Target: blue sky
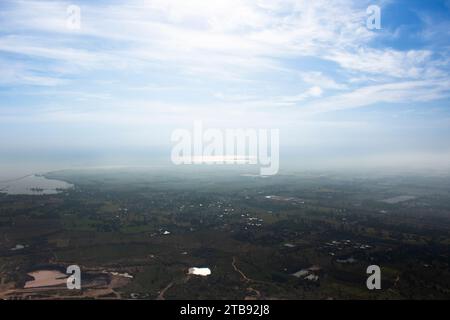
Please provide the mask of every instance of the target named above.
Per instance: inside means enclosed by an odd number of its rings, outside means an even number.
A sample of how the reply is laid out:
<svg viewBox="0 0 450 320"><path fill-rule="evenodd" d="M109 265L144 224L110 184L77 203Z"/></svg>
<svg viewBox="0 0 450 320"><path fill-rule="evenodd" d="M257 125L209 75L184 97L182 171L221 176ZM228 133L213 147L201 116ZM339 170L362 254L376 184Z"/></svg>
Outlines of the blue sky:
<svg viewBox="0 0 450 320"><path fill-rule="evenodd" d="M299 156L327 163L380 163L442 165L450 164L450 2L442 0L331 1L267 0L238 1L228 0L207 1L159 0L137 1L6 1L0 3L0 147L4 156L32 150L50 153L54 150L92 150L129 148L142 150L170 146L170 134L175 128L190 128L194 120L202 120L207 127L280 128L281 145ZM378 5L381 9L381 30L369 30L366 26L368 5ZM76 4L81 10L80 29L67 28L67 7Z"/></svg>

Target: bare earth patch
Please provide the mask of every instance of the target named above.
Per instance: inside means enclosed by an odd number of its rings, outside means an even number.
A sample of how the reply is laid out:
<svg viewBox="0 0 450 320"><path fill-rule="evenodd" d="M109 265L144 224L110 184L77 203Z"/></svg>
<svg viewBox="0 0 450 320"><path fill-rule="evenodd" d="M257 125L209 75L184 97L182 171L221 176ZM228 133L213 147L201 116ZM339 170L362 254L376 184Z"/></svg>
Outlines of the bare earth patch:
<svg viewBox="0 0 450 320"><path fill-rule="evenodd" d="M29 281L25 284L24 288L34 288L54 286L58 286L66 284L67 280L67 275L55 270L42 270L33 272L27 274L34 278L34 280Z"/></svg>

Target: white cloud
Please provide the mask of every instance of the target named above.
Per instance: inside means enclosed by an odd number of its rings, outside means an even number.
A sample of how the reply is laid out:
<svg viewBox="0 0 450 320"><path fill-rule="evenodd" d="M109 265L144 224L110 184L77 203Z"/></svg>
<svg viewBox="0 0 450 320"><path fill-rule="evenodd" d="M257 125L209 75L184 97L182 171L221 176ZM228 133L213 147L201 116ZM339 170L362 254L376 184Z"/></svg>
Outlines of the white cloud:
<svg viewBox="0 0 450 320"><path fill-rule="evenodd" d="M65 80L57 77L44 76L36 74L29 70L21 63L11 63L3 59L0 59L0 85L15 84L23 84L39 86L55 86L60 85L66 82Z"/></svg>
<svg viewBox="0 0 450 320"><path fill-rule="evenodd" d="M334 79L331 78L326 76L321 72L302 72L301 76L304 82L310 84L319 86L323 88L328 89L342 90L347 88L348 87L344 84L337 83Z"/></svg>
<svg viewBox="0 0 450 320"><path fill-rule="evenodd" d="M286 96L281 98L281 101L286 102L300 102L306 100L304 99L312 98L316 98L320 97L323 93L323 91L319 86L315 86L310 88L306 91L305 92L295 96Z"/></svg>
<svg viewBox="0 0 450 320"><path fill-rule="evenodd" d="M352 71L383 75L387 77L404 78L420 78L427 72L427 68L431 59L432 52L425 50L418 50L398 51L391 49L374 49L361 47L356 50L349 51L337 50L331 52L326 55L326 58L339 64L343 68Z"/></svg>
<svg viewBox="0 0 450 320"><path fill-rule="evenodd" d="M141 1L116 1L112 4L81 3L81 30L73 31L65 27L66 11L69 2L55 1L28 1L10 2L3 13L6 18L0 19L0 27L8 33L0 37L0 53L23 60L20 66L3 74L0 80L3 84L43 84L55 86L75 82L73 75L96 76L102 72L116 72L121 87L138 93L150 91L135 89L147 87L139 82L151 83L150 90L169 93L187 84L197 88L214 85L223 87L209 90L222 93L216 99L240 104L243 108L296 107L317 112L359 107L379 102L428 101L445 96L442 84L448 82L447 64L437 59L432 49L403 50L370 47L379 34L365 28L367 1L339 0L335 1L269 0L225 0L209 1L157 0ZM328 70L303 63L298 68L288 63L309 58L317 60L316 64L327 63ZM101 95L121 99L116 92L99 93ZM158 83L158 77L173 77L164 83ZM211 108L223 108L223 104L214 102ZM302 79L294 87L292 76ZM176 85L169 83L174 79L182 81ZM234 85L234 93L225 92ZM145 74L153 77L151 81L145 78ZM336 67L330 67L330 61L336 63ZM189 101L190 108L195 108L195 104ZM127 81L135 76L137 81ZM165 88L158 91L151 88Z"/></svg>
<svg viewBox="0 0 450 320"><path fill-rule="evenodd" d="M317 113L326 112L349 109L373 105L379 103L397 103L420 102L431 101L450 97L450 93L448 89L450 85L449 81L445 79L430 81L417 80L417 81L396 82L378 85L367 86L345 93L315 101L302 106L301 111L307 113Z"/></svg>
<svg viewBox="0 0 450 320"><path fill-rule="evenodd" d="M147 65L153 61L174 63L190 72L208 73L211 67L220 71L231 69L236 74L256 69L263 70L280 67L280 58L320 54L325 49L371 38L371 34L363 26L363 11L355 9L351 1L317 1L313 3L289 0L270 3L266 1L203 1L197 0L188 2L179 0L153 1L128 1L121 4L105 6L90 4L82 4L82 29L77 33L65 28L66 9L67 3L44 1L38 3L25 1L16 3L6 13L9 17L1 23L2 29L20 33L26 30L35 35L37 39L22 39L34 43L27 45L13 39L3 39L1 50L5 51L54 59L78 62L103 68L121 64L105 64L105 60L122 61L122 64L136 64ZM94 36L99 41L114 41L116 45L109 45L104 49L100 46L89 48L90 52L79 47L87 47L80 37ZM60 41L53 39L49 41L51 33L65 37ZM214 65L201 65L213 60Z"/></svg>

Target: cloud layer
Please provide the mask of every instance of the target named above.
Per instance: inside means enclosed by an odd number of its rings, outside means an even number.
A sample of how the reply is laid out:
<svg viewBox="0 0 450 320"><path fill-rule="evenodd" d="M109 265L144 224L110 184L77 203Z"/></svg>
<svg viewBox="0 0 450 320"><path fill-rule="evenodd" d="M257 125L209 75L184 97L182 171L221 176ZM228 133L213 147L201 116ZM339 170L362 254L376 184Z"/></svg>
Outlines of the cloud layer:
<svg viewBox="0 0 450 320"><path fill-rule="evenodd" d="M400 1L378 1L382 15L382 30L369 30L366 26L368 1L339 0L335 1L277 0L160 0L75 1L45 1L3 1L0 5L0 122L10 130L11 125L69 124L75 130L66 134L74 136L82 125L104 125L106 133L120 126L134 140L136 131L147 125L167 129L201 119L217 126L275 126L291 130L303 123L305 128L314 122L317 128L339 128L344 123L358 123L357 127L388 125L390 117L402 114L405 108L414 109L414 115L399 122L399 126L416 126L424 105L435 114L426 120L433 124L447 118L450 89L449 62L450 36L446 27L449 8L431 5L420 10ZM67 27L69 5L79 6L81 15L80 29ZM391 18L401 3L411 17L411 22L399 22ZM299 136L306 132L299 129L292 134ZM404 28L415 31L405 35ZM358 111L369 110L363 117ZM80 134L79 140L89 139Z"/></svg>

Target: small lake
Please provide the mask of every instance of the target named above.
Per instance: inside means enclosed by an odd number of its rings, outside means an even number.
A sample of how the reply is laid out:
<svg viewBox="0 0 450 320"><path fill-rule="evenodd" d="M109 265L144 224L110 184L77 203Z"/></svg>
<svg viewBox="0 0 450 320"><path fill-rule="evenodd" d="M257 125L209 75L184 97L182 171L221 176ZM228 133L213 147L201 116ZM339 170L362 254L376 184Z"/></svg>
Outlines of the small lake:
<svg viewBox="0 0 450 320"><path fill-rule="evenodd" d="M63 181L48 179L41 175L31 174L33 175L29 175L15 179L8 180L4 180L0 181L0 193L5 193L11 195L42 195L57 194L63 191L73 187L73 185Z"/></svg>

